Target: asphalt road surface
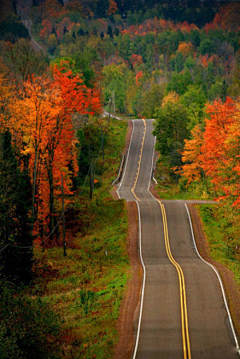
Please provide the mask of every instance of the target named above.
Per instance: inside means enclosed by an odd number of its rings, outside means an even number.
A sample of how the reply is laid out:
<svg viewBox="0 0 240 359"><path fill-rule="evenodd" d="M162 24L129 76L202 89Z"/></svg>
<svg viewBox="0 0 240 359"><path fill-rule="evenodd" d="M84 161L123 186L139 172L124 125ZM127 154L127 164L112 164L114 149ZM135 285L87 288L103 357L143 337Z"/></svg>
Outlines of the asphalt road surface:
<svg viewBox="0 0 240 359"><path fill-rule="evenodd" d="M224 301L220 283L214 270L200 259L195 249L186 207L183 201L158 201L149 192L152 170L155 139L152 133L152 120L134 120L133 131L121 183L118 189L119 198L137 202L139 214L139 250L144 270L142 291L140 302L139 319L134 323L136 336L136 342L132 357L134 359L191 359L226 359L239 358L239 354L236 349L238 345Z"/></svg>

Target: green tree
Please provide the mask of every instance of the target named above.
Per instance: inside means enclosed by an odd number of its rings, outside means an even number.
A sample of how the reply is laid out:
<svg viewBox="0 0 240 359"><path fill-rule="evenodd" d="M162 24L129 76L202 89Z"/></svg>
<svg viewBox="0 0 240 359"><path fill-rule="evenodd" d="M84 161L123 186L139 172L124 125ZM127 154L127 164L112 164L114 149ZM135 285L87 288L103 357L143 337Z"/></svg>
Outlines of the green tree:
<svg viewBox="0 0 240 359"><path fill-rule="evenodd" d="M0 23L0 40L4 40L7 41L9 40L14 43L17 39L22 38L29 38L29 34L28 31L23 24L9 19L10 20L5 20Z"/></svg>
<svg viewBox="0 0 240 359"><path fill-rule="evenodd" d="M111 37L109 38L113 38L113 35L112 28L109 24L107 31L107 34Z"/></svg>
<svg viewBox="0 0 240 359"><path fill-rule="evenodd" d="M193 84L193 80L189 70L188 69L181 73L174 73L173 72L172 77L167 86L167 91L173 91L179 94L179 95L183 95L187 90L189 85L191 85Z"/></svg>
<svg viewBox="0 0 240 359"><path fill-rule="evenodd" d="M126 109L126 98L127 80L129 71L126 65L124 64L117 65L113 64L106 66L103 69L103 74L105 78L104 77L103 86L104 90L103 90L105 98L105 102L107 103L108 101L112 96L113 90L114 92L116 109L120 111L120 112L124 112Z"/></svg>
<svg viewBox="0 0 240 359"><path fill-rule="evenodd" d="M190 130L194 128L198 123L202 123L203 119L204 119L205 115L204 107L206 102L206 97L204 93L198 86L190 85L184 95L181 96L180 101L187 109L188 113L188 121L187 128Z"/></svg>
<svg viewBox="0 0 240 359"><path fill-rule="evenodd" d="M191 30L190 33L186 35L187 40L191 42L194 46L194 47L198 47L200 44L200 33L199 31L194 29L195 30Z"/></svg>
<svg viewBox="0 0 240 359"><path fill-rule="evenodd" d="M210 55L215 52L215 45L213 41L213 40L207 38L203 40L202 40L199 47L199 51L201 54L202 55L208 54Z"/></svg>
<svg viewBox="0 0 240 359"><path fill-rule="evenodd" d="M221 98L224 102L226 99L227 94L228 86L225 80L223 79L217 79L215 83L212 84L208 92L208 98L210 101L214 101L217 98Z"/></svg>
<svg viewBox="0 0 240 359"><path fill-rule="evenodd" d="M162 85L154 84L150 87L150 89L146 91L143 95L142 102L142 111L143 115L147 118L153 118L154 115L156 111L156 108L161 106L161 103L164 96L165 86L166 85Z"/></svg>
<svg viewBox="0 0 240 359"><path fill-rule="evenodd" d="M184 139L188 138L189 134L187 127L187 122L188 114L187 110L184 105L178 102L174 103L168 101L163 107L157 108L155 115L155 120L154 130L153 134L156 136L157 140L156 144L156 148L160 153L163 159L169 167L171 169L182 164L181 159L181 152L184 146Z"/></svg>
<svg viewBox="0 0 240 359"><path fill-rule="evenodd" d="M49 359L56 359L62 356L63 353L59 352L58 343L60 331L60 321L58 316L50 309L48 305L39 298L35 298L27 297L21 288L15 288L11 285L5 282L0 282L0 319L1 323L0 330L0 350L2 359L32 359L30 358L40 359L44 358Z"/></svg>
<svg viewBox="0 0 240 359"><path fill-rule="evenodd" d="M119 55L125 59L129 59L129 58L132 54L132 52L130 50L130 45L132 41L129 34L128 35L127 33L122 36L123 35L119 35L117 38L117 51L119 51Z"/></svg>
<svg viewBox="0 0 240 359"><path fill-rule="evenodd" d="M11 245L24 246L32 246L33 242L30 230L29 215L31 204L31 186L27 175L26 168L21 172L18 166L17 161L11 142L11 135L9 131L5 131L1 136L0 149L0 238L1 248L8 245L6 249L1 252L1 274L13 281L29 281L31 277L32 259L33 255L32 248L20 249ZM27 168L27 157L25 163Z"/></svg>
<svg viewBox="0 0 240 359"><path fill-rule="evenodd" d="M184 64L184 60L183 56L181 52L177 51L175 56L171 57L170 61L169 62L169 63L171 67L172 71L175 71L179 73L181 71L182 71Z"/></svg>

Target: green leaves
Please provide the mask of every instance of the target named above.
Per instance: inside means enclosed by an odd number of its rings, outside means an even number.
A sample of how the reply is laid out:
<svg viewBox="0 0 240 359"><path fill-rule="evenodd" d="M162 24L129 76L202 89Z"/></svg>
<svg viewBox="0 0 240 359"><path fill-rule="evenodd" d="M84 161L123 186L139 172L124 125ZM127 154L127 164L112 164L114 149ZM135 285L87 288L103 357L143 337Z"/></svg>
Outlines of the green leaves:
<svg viewBox="0 0 240 359"><path fill-rule="evenodd" d="M7 283L0 283L0 319L1 323L0 330L0 350L2 359L29 359L33 357L36 359L40 359L44 358L49 359L58 358L62 355L59 352L59 347L56 351L56 342L60 333L59 329L60 321L58 317L51 310L40 298L31 298L26 296L20 289L16 292L14 288Z"/></svg>
<svg viewBox="0 0 240 359"><path fill-rule="evenodd" d="M180 166L181 162L181 156L180 152L182 151L184 144L184 139L188 138L187 119L188 115L187 110L182 104L177 102L175 103L167 102L165 106L157 109L155 116L156 121L155 124L154 134L157 138L157 142L156 147L159 151L162 156L166 159L170 167Z"/></svg>

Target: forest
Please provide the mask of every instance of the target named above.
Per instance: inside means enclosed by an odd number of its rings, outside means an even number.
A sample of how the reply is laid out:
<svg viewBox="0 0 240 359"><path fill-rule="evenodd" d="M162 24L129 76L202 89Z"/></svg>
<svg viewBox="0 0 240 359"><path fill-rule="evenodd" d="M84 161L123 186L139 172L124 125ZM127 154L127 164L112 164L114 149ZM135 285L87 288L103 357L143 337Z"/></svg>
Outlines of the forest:
<svg viewBox="0 0 240 359"><path fill-rule="evenodd" d="M99 300L114 316L115 324L129 264L124 240L127 229L127 214L123 203L116 204L109 196L109 187L116 174L120 162L119 153L124 146L126 125L103 116L103 109L114 111L123 118L154 118L158 157L155 176L159 183L157 187L161 197L165 192L184 198L214 199L220 202L217 211L212 215L219 219L224 233L222 243L227 258L238 264L240 259L239 237L240 201L239 175L240 168L240 3L225 1L92 0L3 0L0 21L0 266L1 309L0 318L5 322L0 332L0 352L6 352L5 358L28 358L34 346L37 358L57 358L56 348L61 351L61 358L111 358L115 338L109 338L109 327L101 331L103 313L97 311ZM96 232L106 222L100 207L105 200L110 209L110 226L120 227L118 265L114 264L114 254L103 262L106 244L97 239L95 231L90 233L90 223L96 223ZM77 304L75 296L76 315L82 318L82 328L72 328L68 320L74 314L66 310L62 324L59 314L67 304L56 295L56 284L62 274L61 291L66 286L69 292L80 285L70 268L77 265L81 257L80 296ZM99 324L98 332L91 336L91 321L94 316ZM31 35L41 47L41 51L34 49L31 43ZM100 262L91 262L90 255L93 250ZM108 282L103 283L102 276L109 272ZM112 295L117 297L117 306L109 299ZM32 331L32 341L26 339L28 330ZM68 257L62 258L63 249L67 249ZM16 325L16 331L10 334L12 325ZM97 340L97 336L102 339L102 347ZM33 322L29 328L29 315ZM109 254L115 245L112 241ZM54 264L61 255L61 262ZM41 310L42 317L35 316Z"/></svg>

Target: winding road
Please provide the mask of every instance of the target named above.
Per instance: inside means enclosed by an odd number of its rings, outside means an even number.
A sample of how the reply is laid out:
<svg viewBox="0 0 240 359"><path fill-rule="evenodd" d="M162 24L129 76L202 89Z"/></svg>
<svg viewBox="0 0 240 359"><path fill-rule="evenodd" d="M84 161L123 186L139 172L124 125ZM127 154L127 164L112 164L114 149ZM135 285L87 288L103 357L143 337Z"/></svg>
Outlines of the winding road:
<svg viewBox="0 0 240 359"><path fill-rule="evenodd" d="M155 139L152 133L152 120L134 120L131 140L121 182L117 190L119 197L131 201L136 201L138 207L139 221L139 253L143 268L143 279L138 318L135 324L135 345L131 359L201 359L228 359L239 358L239 348L237 339L225 301L220 281L213 268L201 259L197 251L191 227L190 218L184 201L176 200L160 201L153 197L149 190L153 165Z"/></svg>
<svg viewBox="0 0 240 359"><path fill-rule="evenodd" d="M34 49L36 50L34 51L41 51L45 53L46 53L46 50L37 43L32 36L31 31L32 24L32 20L28 19L24 19L26 20L22 20L23 25L26 27L29 33L29 35L31 39L31 44L33 48Z"/></svg>

